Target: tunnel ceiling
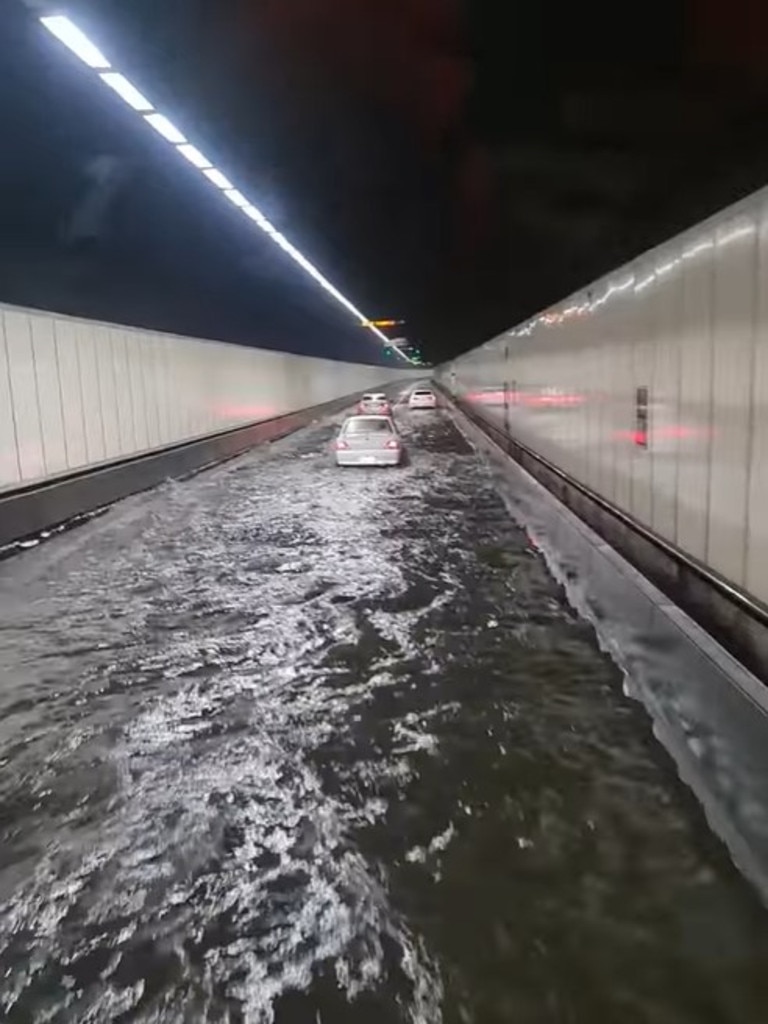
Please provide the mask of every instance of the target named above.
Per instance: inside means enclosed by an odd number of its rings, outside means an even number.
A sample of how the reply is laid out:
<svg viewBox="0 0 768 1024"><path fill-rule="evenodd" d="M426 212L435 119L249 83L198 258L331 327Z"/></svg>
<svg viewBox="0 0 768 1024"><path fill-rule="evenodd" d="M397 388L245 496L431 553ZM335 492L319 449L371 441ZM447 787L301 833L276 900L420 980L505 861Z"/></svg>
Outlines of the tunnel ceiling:
<svg viewBox="0 0 768 1024"><path fill-rule="evenodd" d="M363 308L375 315L406 317L409 331L435 359L470 346L768 180L765 122L768 69L768 7L745 0L651 0L630 12L601 0L561 11L562 4L490 0L289 0L188 0L157 5L155 0L73 0L66 9L89 25L129 71L208 146L278 224ZM116 157L114 208L138 210L127 219L140 235L139 177L124 172L130 161L119 145L106 143L93 156ZM177 233L189 279L215 281L221 259L189 255L189 240L168 211L164 247L171 262ZM216 215L207 224L220 245L238 248L238 266L257 270L255 290L263 290L271 259L233 239ZM239 278L212 292L216 316L238 318L245 288ZM110 252L122 251L114 234L128 230L107 219ZM62 259L61 244L45 254L54 263ZM266 326L271 314L266 306L257 313ZM293 303L315 302L296 291Z"/></svg>

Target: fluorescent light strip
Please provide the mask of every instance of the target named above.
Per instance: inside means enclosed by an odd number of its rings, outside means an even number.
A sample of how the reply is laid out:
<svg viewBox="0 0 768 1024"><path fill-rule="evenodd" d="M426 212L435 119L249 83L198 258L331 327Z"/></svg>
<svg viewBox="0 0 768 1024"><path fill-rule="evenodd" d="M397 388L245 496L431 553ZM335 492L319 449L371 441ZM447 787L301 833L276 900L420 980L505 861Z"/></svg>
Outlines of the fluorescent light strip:
<svg viewBox="0 0 768 1024"><path fill-rule="evenodd" d="M410 363L414 362L378 328L368 325L368 320L356 306L333 286L311 262L237 189L221 171L214 167L199 149L189 143L184 135L167 117L156 111L150 101L122 74L110 70L112 66L101 52L68 17L58 15L41 17L41 24L88 66L99 71L99 77L131 107L143 115L143 119L190 163L202 172L217 189L221 190L229 201L239 209L279 246L297 265L316 281L341 305L351 313L389 348Z"/></svg>
<svg viewBox="0 0 768 1024"><path fill-rule="evenodd" d="M121 74L114 72L102 72L99 77L122 98L127 104L140 113L152 112L155 108L130 81Z"/></svg>
<svg viewBox="0 0 768 1024"><path fill-rule="evenodd" d="M177 145L178 152L188 160L192 165L201 170L212 169L212 163L194 146L188 143Z"/></svg>
<svg viewBox="0 0 768 1024"><path fill-rule="evenodd" d="M260 227L263 231L267 231L268 227L271 228L271 224L257 208L251 204L249 204L243 208L243 212Z"/></svg>
<svg viewBox="0 0 768 1024"><path fill-rule="evenodd" d="M109 69L111 65L98 48L65 16L56 15L41 17L40 21L44 26L49 31L74 53L78 58L92 68L97 69Z"/></svg>
<svg viewBox="0 0 768 1024"><path fill-rule="evenodd" d="M166 116L158 113L145 115L144 119L164 138L169 142L175 145L183 144L187 142L186 138Z"/></svg>
<svg viewBox="0 0 768 1024"><path fill-rule="evenodd" d="M224 191L224 196L238 208L243 209L249 205L248 201L238 189L231 188Z"/></svg>
<svg viewBox="0 0 768 1024"><path fill-rule="evenodd" d="M204 172L207 178L218 188L224 191L234 190L233 184L218 169L214 168Z"/></svg>

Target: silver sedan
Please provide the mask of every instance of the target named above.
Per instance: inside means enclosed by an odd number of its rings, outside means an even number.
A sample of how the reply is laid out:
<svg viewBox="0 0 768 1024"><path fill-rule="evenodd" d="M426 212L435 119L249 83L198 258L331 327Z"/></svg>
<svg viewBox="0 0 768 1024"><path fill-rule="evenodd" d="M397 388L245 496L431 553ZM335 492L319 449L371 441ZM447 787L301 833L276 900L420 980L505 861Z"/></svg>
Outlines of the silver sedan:
<svg viewBox="0 0 768 1024"><path fill-rule="evenodd" d="M342 426L333 446L337 466L398 466L403 458L403 446L393 419L388 416L375 415L369 416L356 415L347 419Z"/></svg>

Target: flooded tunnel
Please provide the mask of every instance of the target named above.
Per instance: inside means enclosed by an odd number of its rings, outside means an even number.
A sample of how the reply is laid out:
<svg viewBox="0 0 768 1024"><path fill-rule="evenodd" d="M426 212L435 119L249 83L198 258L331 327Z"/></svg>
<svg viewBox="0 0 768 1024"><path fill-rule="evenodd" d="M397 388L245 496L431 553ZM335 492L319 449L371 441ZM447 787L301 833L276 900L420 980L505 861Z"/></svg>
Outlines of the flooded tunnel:
<svg viewBox="0 0 768 1024"><path fill-rule="evenodd" d="M532 538L512 519L488 465L450 410L412 411L399 403L394 411L410 456L399 469L338 469L329 453L341 412L194 477L127 498L88 523L0 563L1 708L0 1007L9 1024L31 1021L246 1022L253 1024L576 1022L763 1022L768 994L768 934L759 898L738 873L653 731L647 710L625 693L622 675L556 583Z"/></svg>
<svg viewBox="0 0 768 1024"><path fill-rule="evenodd" d="M662 90L622 86L611 70L606 94L565 85L556 36L595 73L594 31L580 50L569 23L540 14L542 50L519 24L536 69L511 68L507 31L489 30L487 56L459 70L469 40L424 16L402 18L393 5L342 5L355 65L424 125L413 135L398 115L376 121L314 9L261 4L264 50L247 47L258 28L202 4L179 20L171 5L78 3L76 16L44 0L5 4L0 35L7 135L0 257L0 1021L21 1024L763 1024L768 1018L768 519L768 300L768 190L711 214L698 173L736 162L747 189L754 124L749 103L736 136L722 128L740 104ZM369 389L390 389L408 458L396 469L337 468L331 445L353 402ZM515 113L490 152L471 131L441 129L452 89L433 84L432 68L491 90L495 110L516 72ZM552 149L529 116L549 92L545 110L561 110L565 135ZM304 76L303 38L322 51L341 89ZM422 68L400 30L410 23L446 47ZM402 389L432 373L438 410L410 410ZM670 180L661 138L700 138ZM372 38L400 61L394 77L369 58ZM659 35L646 11L636 43L645 60ZM707 219L662 242L662 210L676 231L689 211ZM594 150L601 123L620 150ZM419 156L416 134L448 142ZM628 68L623 38L604 52ZM449 200L453 181L469 206Z"/></svg>

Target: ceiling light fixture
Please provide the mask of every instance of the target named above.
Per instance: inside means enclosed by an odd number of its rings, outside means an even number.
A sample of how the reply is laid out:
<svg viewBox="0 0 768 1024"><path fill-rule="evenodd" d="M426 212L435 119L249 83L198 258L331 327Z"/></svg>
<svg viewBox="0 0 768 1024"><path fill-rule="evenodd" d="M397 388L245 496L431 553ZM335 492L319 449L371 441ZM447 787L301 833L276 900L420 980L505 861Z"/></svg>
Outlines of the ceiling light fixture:
<svg viewBox="0 0 768 1024"><path fill-rule="evenodd" d="M95 69L109 69L111 65L98 48L67 17L58 15L54 16L45 16L40 19L42 24L88 66Z"/></svg>
<svg viewBox="0 0 768 1024"><path fill-rule="evenodd" d="M130 106L138 112L143 113L154 111L153 106L133 84L122 74L115 72L102 72L99 77L111 88Z"/></svg>
<svg viewBox="0 0 768 1024"><path fill-rule="evenodd" d="M239 190L232 188L224 191L224 196L238 208L243 209L249 205L248 201Z"/></svg>
<svg viewBox="0 0 768 1024"><path fill-rule="evenodd" d="M187 140L183 134L165 115L158 113L146 114L144 119L164 138L169 142L176 145L186 144Z"/></svg>
<svg viewBox="0 0 768 1024"><path fill-rule="evenodd" d="M229 180L222 172L215 168L205 171L206 176L215 186L223 191L228 191L234 188L233 184Z"/></svg>
<svg viewBox="0 0 768 1024"><path fill-rule="evenodd" d="M178 152L188 160L192 165L198 169L203 170L212 168L212 163L193 145L186 143L177 146Z"/></svg>
<svg viewBox="0 0 768 1024"><path fill-rule="evenodd" d="M341 305L357 318L360 324L378 337L388 349L393 349L405 360L412 363L412 359L396 345L378 328L315 267L230 181L221 171L214 167L199 149L189 143L185 135L164 115L156 111L152 103L123 75L112 70L112 66L98 47L65 15L53 15L40 17L41 24L83 62L89 67L99 72L99 77L131 107L143 115L143 119L183 157L197 169L261 230L304 271Z"/></svg>

